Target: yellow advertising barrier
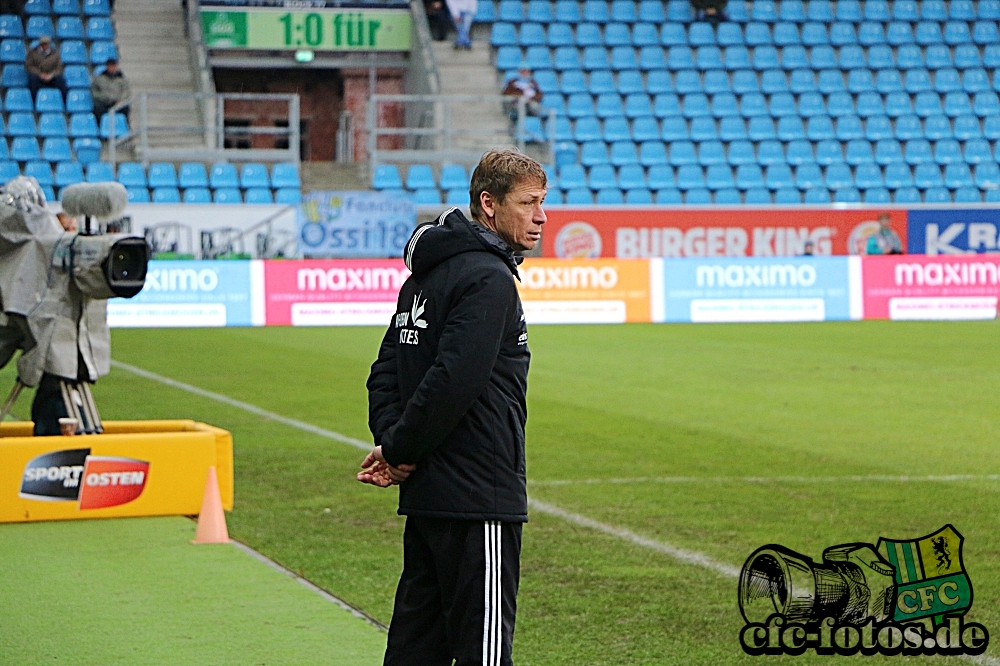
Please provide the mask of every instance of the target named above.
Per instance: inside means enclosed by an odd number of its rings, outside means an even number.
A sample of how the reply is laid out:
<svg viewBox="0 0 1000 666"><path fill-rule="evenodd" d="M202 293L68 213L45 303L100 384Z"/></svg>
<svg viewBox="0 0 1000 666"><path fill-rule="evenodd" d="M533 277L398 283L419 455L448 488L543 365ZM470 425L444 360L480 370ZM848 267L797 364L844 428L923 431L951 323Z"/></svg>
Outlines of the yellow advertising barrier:
<svg viewBox="0 0 1000 666"><path fill-rule="evenodd" d="M32 437L32 422L0 423L0 522L18 522L134 516L195 515L200 509L209 467L216 467L224 508L231 511L233 504L233 468L232 435L227 431L190 420L105 422L103 435Z"/></svg>
<svg viewBox="0 0 1000 666"><path fill-rule="evenodd" d="M650 267L648 261L640 260L599 259L593 260L579 259L571 260L528 258L519 267L521 280L518 284L527 323L532 324L650 322L651 318Z"/></svg>

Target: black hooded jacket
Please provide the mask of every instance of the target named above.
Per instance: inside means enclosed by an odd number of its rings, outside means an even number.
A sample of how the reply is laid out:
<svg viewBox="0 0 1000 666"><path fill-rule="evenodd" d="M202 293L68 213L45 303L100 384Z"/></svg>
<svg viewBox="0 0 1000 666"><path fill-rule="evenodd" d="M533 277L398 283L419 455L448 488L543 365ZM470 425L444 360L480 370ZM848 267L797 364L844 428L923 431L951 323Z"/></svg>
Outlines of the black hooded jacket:
<svg viewBox="0 0 1000 666"><path fill-rule="evenodd" d="M437 223L418 227L404 249L404 259L412 274L401 287L396 312L383 340L368 381L370 428L389 465L417 464L416 470L400 485L399 514L444 518L520 522L527 521L524 434L529 357L526 326L515 282L518 264L509 246L493 232L469 221L454 207L442 214Z"/></svg>

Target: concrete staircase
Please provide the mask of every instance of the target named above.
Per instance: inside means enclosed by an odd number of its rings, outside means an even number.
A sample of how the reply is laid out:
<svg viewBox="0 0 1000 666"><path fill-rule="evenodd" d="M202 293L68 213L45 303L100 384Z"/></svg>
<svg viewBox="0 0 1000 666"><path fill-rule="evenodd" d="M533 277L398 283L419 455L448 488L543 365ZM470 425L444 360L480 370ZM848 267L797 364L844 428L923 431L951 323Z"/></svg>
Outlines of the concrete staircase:
<svg viewBox="0 0 1000 666"><path fill-rule="evenodd" d="M489 32L474 28L472 50L454 50L451 40L433 43L434 53L440 77L442 95L497 95L502 91L496 70L491 61L491 48L489 42ZM458 113L453 113L453 125L455 129L472 129L492 132L494 136L470 137L460 137L455 140L456 147L483 152L492 148L511 147L513 143L509 133L510 123L499 102L492 101L464 103Z"/></svg>
<svg viewBox="0 0 1000 666"><path fill-rule="evenodd" d="M129 79L133 94L144 92L197 92L196 80L190 61L185 25L186 19L180 2L168 0L117 0L114 15L122 70ZM194 99L159 99L148 109L148 124L153 127L202 126L202 119ZM179 147L197 144L203 140L201 135L185 136L171 133L153 137L157 147ZM137 109L133 108L132 123L138 124Z"/></svg>

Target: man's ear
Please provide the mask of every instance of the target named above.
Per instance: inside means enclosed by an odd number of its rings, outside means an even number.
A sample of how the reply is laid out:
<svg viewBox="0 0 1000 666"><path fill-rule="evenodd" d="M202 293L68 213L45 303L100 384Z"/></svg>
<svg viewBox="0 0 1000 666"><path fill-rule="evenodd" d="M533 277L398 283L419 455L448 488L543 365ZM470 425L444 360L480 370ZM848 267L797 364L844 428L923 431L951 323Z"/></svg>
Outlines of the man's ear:
<svg viewBox="0 0 1000 666"><path fill-rule="evenodd" d="M492 195L486 191L480 192L480 205L487 218L493 218L495 215L495 201Z"/></svg>

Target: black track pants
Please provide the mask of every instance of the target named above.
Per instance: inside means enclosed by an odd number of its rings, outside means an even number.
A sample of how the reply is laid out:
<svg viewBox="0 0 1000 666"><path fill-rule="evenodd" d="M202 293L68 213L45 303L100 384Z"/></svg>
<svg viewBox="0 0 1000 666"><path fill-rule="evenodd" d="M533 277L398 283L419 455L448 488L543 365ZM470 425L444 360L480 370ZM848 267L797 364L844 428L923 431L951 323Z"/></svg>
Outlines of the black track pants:
<svg viewBox="0 0 1000 666"><path fill-rule="evenodd" d="M456 666L512 666L511 650L515 619L522 523L450 520L409 516L406 521L404 536L404 567L397 590L384 661L385 666L451 666L454 659Z"/></svg>

